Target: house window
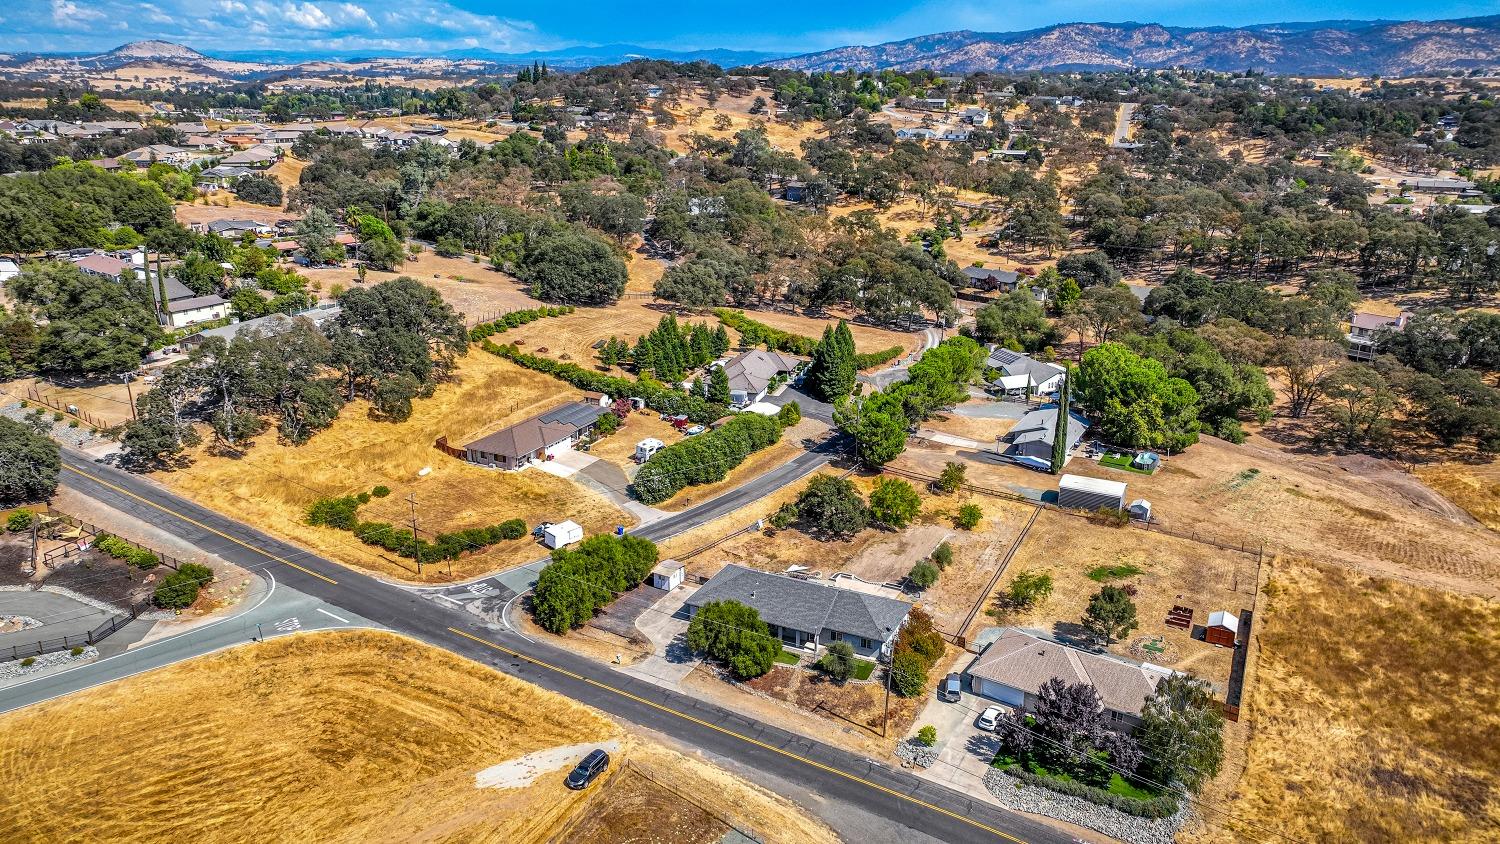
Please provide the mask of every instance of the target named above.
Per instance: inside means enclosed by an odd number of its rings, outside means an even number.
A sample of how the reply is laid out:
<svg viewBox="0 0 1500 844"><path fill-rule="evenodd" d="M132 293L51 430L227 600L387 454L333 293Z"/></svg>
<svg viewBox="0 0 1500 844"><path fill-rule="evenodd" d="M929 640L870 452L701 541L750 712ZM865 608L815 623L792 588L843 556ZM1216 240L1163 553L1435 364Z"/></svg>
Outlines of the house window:
<svg viewBox="0 0 1500 844"><path fill-rule="evenodd" d="M861 648L866 650L870 649L874 647L874 642L867 638L860 638L860 644Z"/></svg>
<svg viewBox="0 0 1500 844"><path fill-rule="evenodd" d="M830 630L828 634L828 641L833 642L842 641L842 634L839 632Z"/></svg>

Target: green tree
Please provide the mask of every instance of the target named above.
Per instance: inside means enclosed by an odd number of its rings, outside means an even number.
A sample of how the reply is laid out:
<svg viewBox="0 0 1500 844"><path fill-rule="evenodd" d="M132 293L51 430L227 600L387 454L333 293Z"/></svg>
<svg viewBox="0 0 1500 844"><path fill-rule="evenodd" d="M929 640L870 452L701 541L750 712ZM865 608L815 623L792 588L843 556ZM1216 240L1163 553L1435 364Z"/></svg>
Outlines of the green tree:
<svg viewBox="0 0 1500 844"><path fill-rule="evenodd" d="M893 529L901 529L911 523L920 512L921 502L919 495L910 483L898 478L883 476L877 479L869 498L869 512L875 522Z"/></svg>
<svg viewBox="0 0 1500 844"><path fill-rule="evenodd" d="M58 443L22 423L0 416L0 506L11 506L24 502L49 500L56 490L61 463Z"/></svg>
<svg viewBox="0 0 1500 844"><path fill-rule="evenodd" d="M936 583L940 575L939 569L935 565L925 560L916 562L908 574L908 580L919 589L925 590Z"/></svg>
<svg viewBox="0 0 1500 844"><path fill-rule="evenodd" d="M1090 599L1083 618L1083 625L1090 633L1107 642L1113 642L1124 637L1138 627L1136 606L1124 588L1106 585Z"/></svg>
<svg viewBox="0 0 1500 844"><path fill-rule="evenodd" d="M723 367L715 366L711 371L707 397L709 401L719 404L729 404L731 397L730 387L727 375Z"/></svg>
<svg viewBox="0 0 1500 844"><path fill-rule="evenodd" d="M531 294L542 301L586 305L606 305L617 301L624 290L627 272L623 262L605 242L597 237L574 232L562 232L539 239L526 253L519 269L519 277L531 286Z"/></svg>
<svg viewBox="0 0 1500 844"><path fill-rule="evenodd" d="M1020 610L1028 610L1043 602L1053 593L1053 581L1051 575L1044 572L1022 571L1016 575L1004 595L1004 604L1009 608Z"/></svg>
<svg viewBox="0 0 1500 844"><path fill-rule="evenodd" d="M757 610L734 601L715 601L702 606L693 616L687 632L687 645L693 652L702 653L726 666L737 679L750 679L761 676L770 670L781 647L779 640L772 636L768 625L761 620Z"/></svg>
<svg viewBox="0 0 1500 844"><path fill-rule="evenodd" d="M890 675L890 687L900 696L910 698L922 696L926 687L926 673L929 667L922 656L911 650L897 650L893 656L888 671Z"/></svg>
<svg viewBox="0 0 1500 844"><path fill-rule="evenodd" d="M1124 446L1181 451L1198 440L1198 394L1186 380L1168 376L1166 369L1159 361L1141 357L1119 343L1105 343L1086 352L1076 373L1075 395L1091 412L1091 418L1097 430L1108 440Z"/></svg>
<svg viewBox="0 0 1500 844"><path fill-rule="evenodd" d="M841 641L836 641L827 645L824 655L815 663L816 667L837 683L842 683L848 680L853 675L855 668L855 659L853 649L849 643Z"/></svg>
<svg viewBox="0 0 1500 844"><path fill-rule="evenodd" d="M296 228L296 240L305 257L314 264L337 263L343 259L345 252L344 246L334 241L339 231L329 212L315 206L307 212Z"/></svg>
<svg viewBox="0 0 1500 844"><path fill-rule="evenodd" d="M796 503L799 523L807 533L821 539L846 538L855 535L866 527L869 517L865 503L855 485L846 478L818 475L813 478L799 495Z"/></svg>
<svg viewBox="0 0 1500 844"><path fill-rule="evenodd" d="M1069 428L1071 421L1070 396L1072 376L1071 367L1067 367L1059 387L1056 408L1056 416L1050 466L1050 472L1055 475L1061 474L1068 458Z"/></svg>
<svg viewBox="0 0 1500 844"><path fill-rule="evenodd" d="M869 467L879 467L899 456L905 449L908 425L900 395L877 393L867 397L853 397L835 406L834 421L838 428L853 439L856 454L862 463Z"/></svg>
<svg viewBox="0 0 1500 844"><path fill-rule="evenodd" d="M976 504L968 503L960 507L953 519L955 526L967 530L971 530L978 526L982 518L982 510Z"/></svg>
<svg viewBox="0 0 1500 844"><path fill-rule="evenodd" d="M966 464L961 462L949 461L946 462L937 482L937 486L943 493L952 494L962 488L966 478Z"/></svg>
<svg viewBox="0 0 1500 844"><path fill-rule="evenodd" d="M70 264L51 262L32 264L8 282L10 294L45 320L35 352L36 366L44 371L73 376L111 375L134 370L161 335L156 318L124 284L84 273Z"/></svg>
<svg viewBox="0 0 1500 844"><path fill-rule="evenodd" d="M992 303L983 306L975 312L974 338L981 343L1009 346L1013 344L1024 350L1035 351L1057 342L1057 334L1043 312L1042 306L1026 290L1016 290Z"/></svg>
<svg viewBox="0 0 1500 844"><path fill-rule="evenodd" d="M701 308L718 307L724 305L728 297L728 292L722 279L709 263L690 261L669 268L657 282L652 293L655 297L676 303L688 308Z"/></svg>
<svg viewBox="0 0 1500 844"><path fill-rule="evenodd" d="M1157 783L1180 783L1195 794L1216 776L1221 766L1224 753L1223 734L1224 718L1207 681L1182 673L1172 673L1160 681L1151 695L1146 699L1135 735L1144 756L1143 765L1145 775Z"/></svg>
<svg viewBox="0 0 1500 844"><path fill-rule="evenodd" d="M331 363L339 372L345 398L369 397L378 415L398 422L410 415L412 398L430 395L436 384L450 376L458 356L467 353L469 335L461 319L434 289L406 276L369 287L352 289L339 296L340 314L324 328L331 343Z"/></svg>
<svg viewBox="0 0 1500 844"><path fill-rule="evenodd" d="M836 327L826 325L821 339L815 348L806 381L814 395L827 402L835 402L848 396L855 386L857 373L854 364L855 350L852 335L846 322L841 320Z"/></svg>
<svg viewBox="0 0 1500 844"><path fill-rule="evenodd" d="M234 188L237 198L248 203L277 207L281 206L283 199L283 192L279 184L274 180L260 175L252 175L239 179L235 184Z"/></svg>

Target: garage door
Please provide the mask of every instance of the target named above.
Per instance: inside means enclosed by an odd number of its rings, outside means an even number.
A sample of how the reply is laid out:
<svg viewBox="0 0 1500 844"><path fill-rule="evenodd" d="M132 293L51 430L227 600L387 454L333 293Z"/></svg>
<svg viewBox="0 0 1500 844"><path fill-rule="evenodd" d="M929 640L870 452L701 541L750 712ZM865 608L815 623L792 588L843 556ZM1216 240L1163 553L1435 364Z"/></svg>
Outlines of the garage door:
<svg viewBox="0 0 1500 844"><path fill-rule="evenodd" d="M1024 691L1006 685L980 678L975 678L979 686L975 690L978 694L1001 702L1019 708L1024 706Z"/></svg>

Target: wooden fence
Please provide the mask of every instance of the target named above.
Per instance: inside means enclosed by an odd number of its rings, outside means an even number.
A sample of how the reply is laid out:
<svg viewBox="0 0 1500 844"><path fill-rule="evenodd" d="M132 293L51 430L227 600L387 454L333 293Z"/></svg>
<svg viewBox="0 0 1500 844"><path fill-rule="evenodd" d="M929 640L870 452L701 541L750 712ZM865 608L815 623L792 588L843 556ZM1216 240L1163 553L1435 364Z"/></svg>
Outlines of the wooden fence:
<svg viewBox="0 0 1500 844"><path fill-rule="evenodd" d="M40 404L55 411L75 418L95 429L104 430L112 427L116 424L73 405L65 404L50 396L42 394L34 387L28 387L26 391L28 401Z"/></svg>

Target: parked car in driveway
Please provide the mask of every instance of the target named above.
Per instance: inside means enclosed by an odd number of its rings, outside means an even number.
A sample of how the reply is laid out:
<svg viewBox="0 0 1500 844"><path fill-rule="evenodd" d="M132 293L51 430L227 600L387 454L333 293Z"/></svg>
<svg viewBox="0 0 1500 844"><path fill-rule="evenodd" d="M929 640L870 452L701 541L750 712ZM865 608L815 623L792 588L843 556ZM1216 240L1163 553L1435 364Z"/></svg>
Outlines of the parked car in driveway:
<svg viewBox="0 0 1500 844"><path fill-rule="evenodd" d="M938 688L938 698L945 702L955 703L961 701L961 690L962 686L960 673L949 673Z"/></svg>
<svg viewBox="0 0 1500 844"><path fill-rule="evenodd" d="M1003 712L1000 707L990 706L985 709L976 720L975 724L979 729L987 731L994 731Z"/></svg>
<svg viewBox="0 0 1500 844"><path fill-rule="evenodd" d="M610 759L608 754L603 749L597 749L590 752L568 775L564 783L571 790L581 790L587 787L601 774L608 768Z"/></svg>

